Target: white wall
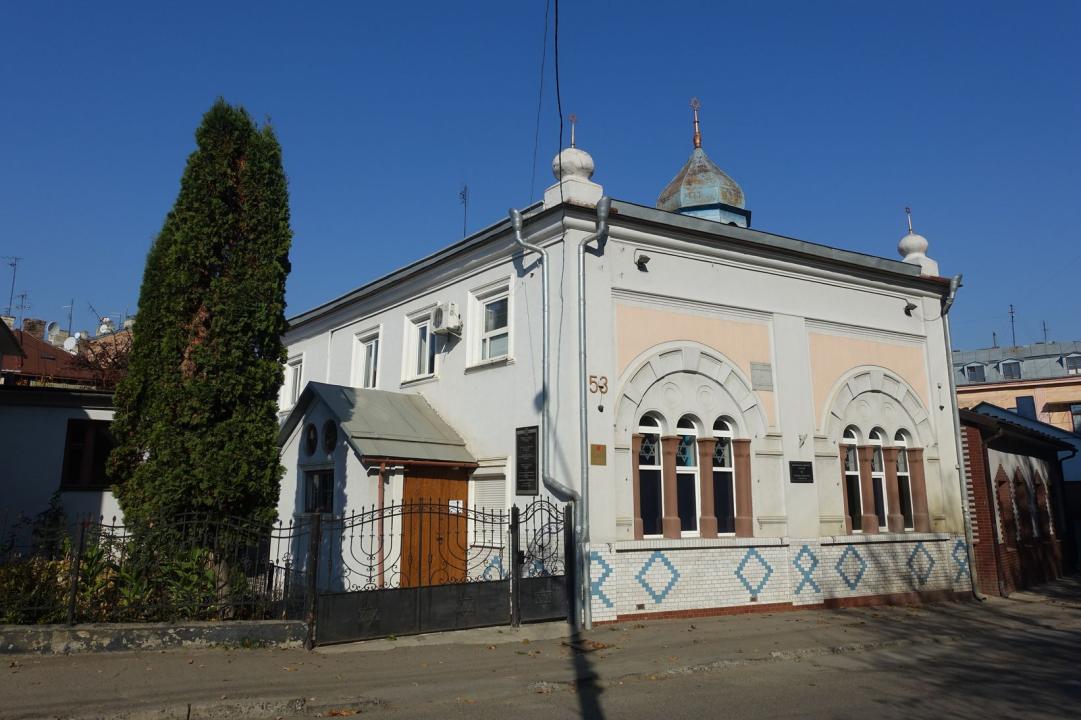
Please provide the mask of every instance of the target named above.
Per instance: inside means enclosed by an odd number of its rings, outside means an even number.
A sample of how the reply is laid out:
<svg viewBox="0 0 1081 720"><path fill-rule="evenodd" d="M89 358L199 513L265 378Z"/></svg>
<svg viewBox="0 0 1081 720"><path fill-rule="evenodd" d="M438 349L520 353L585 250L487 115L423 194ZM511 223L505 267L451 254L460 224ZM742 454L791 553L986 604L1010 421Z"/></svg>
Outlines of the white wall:
<svg viewBox="0 0 1081 720"><path fill-rule="evenodd" d="M616 403L623 389L616 384L622 372L616 357L615 297L648 307L696 304L695 312L710 314L710 307L751 315L770 327L774 392L772 421L752 438L753 485L757 535L768 536L834 534L841 515L837 439L809 393L814 368L808 367L809 324L846 336L893 342L900 338L922 356L922 378L915 390L927 403L917 412L930 429L925 448L929 507L934 531L963 531L953 424L939 300L936 294L780 258L755 258L726 246L691 242L674 231L664 236L615 226L602 255L587 254L588 374L608 377L609 393L588 396L589 442L606 446L607 464L590 468L592 541L622 541L631 537L630 438L616 428ZM420 392L464 438L475 457L506 465L508 503L514 501L514 428L539 423L541 328L540 273L532 254L523 258L508 234L481 249L461 253L441 265L287 334L290 357L303 353L306 379L349 385L355 380L356 334L381 327L380 389ZM576 242L594 228L592 222L564 217L565 237L555 215L546 223L529 225L528 241L548 244L551 256L553 473L560 482L580 489L579 472L576 282ZM464 337L441 354L437 379L402 383L404 319L411 313L447 300L458 303L468 319ZM477 325L468 315L470 289L509 277L512 294L512 357L506 364L468 368L467 349ZM815 460L816 486L794 486L787 482L788 460ZM635 249L646 249L652 258L646 273L634 265ZM910 317L903 311L909 300L918 306Z"/></svg>
<svg viewBox="0 0 1081 720"><path fill-rule="evenodd" d="M10 517L19 513L34 515L46 509L53 493L60 489L68 419L113 420L113 410L27 405L0 405L0 456L3 460L0 470L0 518ZM62 493L62 501L66 512L71 518L89 515L120 518L119 508L111 492L99 490L76 490Z"/></svg>

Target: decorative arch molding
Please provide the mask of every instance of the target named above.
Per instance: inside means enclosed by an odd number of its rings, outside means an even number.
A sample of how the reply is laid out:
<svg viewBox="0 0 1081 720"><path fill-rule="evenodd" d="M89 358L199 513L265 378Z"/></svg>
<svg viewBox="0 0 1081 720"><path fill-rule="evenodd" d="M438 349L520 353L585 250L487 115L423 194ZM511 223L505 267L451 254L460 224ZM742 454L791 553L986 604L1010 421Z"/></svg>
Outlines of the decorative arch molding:
<svg viewBox="0 0 1081 720"><path fill-rule="evenodd" d="M652 347L635 358L618 380L615 419L616 437L631 437L641 415L650 412L662 419L661 435L674 435L677 419L688 414L695 416L708 433L717 417L727 417L734 423L736 436L750 438L764 436L769 425L760 400L753 390L749 378L721 352L711 347L692 341L670 341Z"/></svg>
<svg viewBox="0 0 1081 720"><path fill-rule="evenodd" d="M879 366L859 366L846 373L831 390L821 425L822 431L835 441L839 441L845 428L851 425L858 428L862 437L867 438L874 427L882 428L887 435L887 441L892 441L898 430L907 431L910 436L918 439L921 447L930 448L936 444L930 416L914 388L896 373Z"/></svg>

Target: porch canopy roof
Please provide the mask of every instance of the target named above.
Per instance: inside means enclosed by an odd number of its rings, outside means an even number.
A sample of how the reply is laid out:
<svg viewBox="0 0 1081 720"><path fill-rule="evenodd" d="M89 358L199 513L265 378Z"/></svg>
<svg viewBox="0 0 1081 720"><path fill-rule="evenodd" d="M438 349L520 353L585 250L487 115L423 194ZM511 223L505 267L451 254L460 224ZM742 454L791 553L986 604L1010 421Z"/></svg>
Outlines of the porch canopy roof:
<svg viewBox="0 0 1081 720"><path fill-rule="evenodd" d="M278 437L279 445L283 445L302 421L314 402L321 401L338 421L348 443L361 458L384 458L475 466L476 462L459 434L441 418L422 396L418 394L355 388L311 381L307 383L297 402L281 426Z"/></svg>

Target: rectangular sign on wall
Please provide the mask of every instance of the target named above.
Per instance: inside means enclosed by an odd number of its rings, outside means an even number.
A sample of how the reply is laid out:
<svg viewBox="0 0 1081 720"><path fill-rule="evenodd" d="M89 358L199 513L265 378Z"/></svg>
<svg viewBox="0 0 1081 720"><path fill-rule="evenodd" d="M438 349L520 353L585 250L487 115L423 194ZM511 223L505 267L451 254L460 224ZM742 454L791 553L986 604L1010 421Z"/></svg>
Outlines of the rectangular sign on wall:
<svg viewBox="0 0 1081 720"><path fill-rule="evenodd" d="M789 461L790 483L813 483L813 463L809 461Z"/></svg>
<svg viewBox="0 0 1081 720"><path fill-rule="evenodd" d="M516 428L515 447L515 478L517 495L539 495L539 489L539 426L534 426Z"/></svg>

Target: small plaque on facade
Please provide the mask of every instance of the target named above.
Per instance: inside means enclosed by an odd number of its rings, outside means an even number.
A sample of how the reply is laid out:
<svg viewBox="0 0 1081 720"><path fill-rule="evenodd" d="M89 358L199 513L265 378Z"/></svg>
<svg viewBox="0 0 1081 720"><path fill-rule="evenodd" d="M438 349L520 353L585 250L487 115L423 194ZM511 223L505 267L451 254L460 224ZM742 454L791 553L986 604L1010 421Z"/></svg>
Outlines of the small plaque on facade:
<svg viewBox="0 0 1081 720"><path fill-rule="evenodd" d="M809 461L789 461L790 483L813 483L813 463Z"/></svg>
<svg viewBox="0 0 1081 720"><path fill-rule="evenodd" d="M516 428L515 449L515 471L516 495L537 495L539 491L538 464L539 430L538 425Z"/></svg>
<svg viewBox="0 0 1081 720"><path fill-rule="evenodd" d="M751 377L753 390L771 391L774 389L773 384L772 367L770 363L755 362L751 362Z"/></svg>
<svg viewBox="0 0 1081 720"><path fill-rule="evenodd" d="M590 444L590 464L597 466L606 466L606 445L602 444Z"/></svg>

